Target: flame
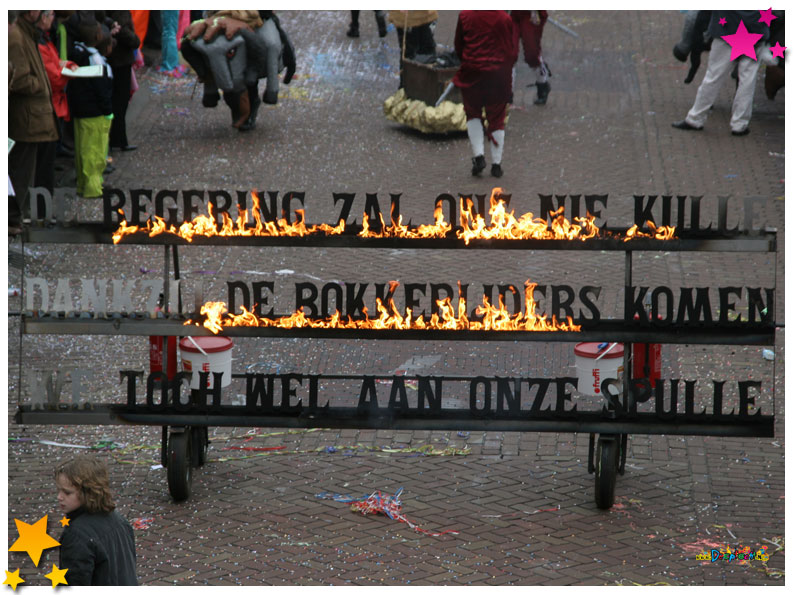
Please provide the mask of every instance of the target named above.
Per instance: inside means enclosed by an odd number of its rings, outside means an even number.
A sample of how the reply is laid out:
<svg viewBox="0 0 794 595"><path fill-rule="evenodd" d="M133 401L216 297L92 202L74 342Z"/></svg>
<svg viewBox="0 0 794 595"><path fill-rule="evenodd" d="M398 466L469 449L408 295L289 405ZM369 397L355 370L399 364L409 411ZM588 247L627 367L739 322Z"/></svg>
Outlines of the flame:
<svg viewBox="0 0 794 595"><path fill-rule="evenodd" d="M375 232L369 229L369 218L366 212L363 216L362 231L357 235L361 237L388 237L411 238L444 238L452 229L452 225L445 222L441 205L437 205L434 211L434 217L435 223L432 225L423 224L414 229L410 229L407 225L402 224L402 215L399 215L395 222L393 210L394 208L392 205L392 223L389 227L385 224L382 213L379 216L381 227L381 232Z"/></svg>
<svg viewBox="0 0 794 595"><path fill-rule="evenodd" d="M305 222L305 212L301 209L296 209L296 220L293 224L282 218L275 221L262 221L259 208L260 204L259 197L256 192L252 192L254 226L249 226L248 210L238 207L238 217L234 220L225 212L221 212L220 230L217 225L212 202L208 203L208 215L199 215L184 223L178 229L173 225L168 226L162 218L156 215L148 221L145 227L130 226L122 219L119 229L112 236L113 242L118 243L126 236L145 230L151 238L164 233L178 236L192 243L194 236L212 237L291 236L304 236L313 234L338 235L344 233L346 223L342 219L335 227L325 223L306 227ZM119 213L124 216L123 211L119 208Z"/></svg>
<svg viewBox="0 0 794 595"><path fill-rule="evenodd" d="M660 240L669 240L675 237L675 226L662 226L657 228L652 221L648 220L647 223L650 232L646 233L639 231L638 225L635 224L626 231L626 236L623 241L626 242L639 237L652 238Z"/></svg>
<svg viewBox="0 0 794 595"><path fill-rule="evenodd" d="M229 313L225 302L209 302L203 305L200 312L205 318L203 326L217 335L225 327L242 326L255 327L301 328L370 329L380 330L391 329L401 330L416 329L443 330L526 331L581 331L581 325L574 324L571 317L566 317L566 321L558 322L555 315L550 320L544 315L538 314L533 294L536 284L526 280L525 285L524 313L511 314L507 309L501 296L498 307L490 303L488 297L483 295L483 303L476 308L474 313L483 320L470 320L467 315L466 300L461 296L456 310L450 297L435 301L439 310L428 319L414 315L409 307L401 314L391 297L385 304L380 298L376 298L377 317L371 318L366 308L363 308L364 318L355 320L348 316L344 318L338 310L331 317L316 319L307 317L302 309L288 316L273 318L259 317L241 305L241 314ZM390 284L390 294L399 284L393 280ZM189 320L184 324L199 326L203 324Z"/></svg>
<svg viewBox="0 0 794 595"><path fill-rule="evenodd" d="M212 203L208 203L208 214L197 216L177 228L155 215L143 226L127 225L122 209L118 211L122 217L119 227L112 235L113 242L118 243L126 236L145 231L151 237L163 234L170 234L192 242L194 237L249 237L256 236L279 237L301 237L309 235L339 235L345 233L345 220L340 220L336 226L324 224L306 226L304 210L296 209L296 220L293 224L283 218L272 221L262 221L259 196L252 191L252 210L253 222L249 220L248 210L239 208L236 220L223 211L218 222ZM468 245L472 239L506 239L511 240L534 239L586 240L601 235L594 216L588 213L586 217L575 217L573 223L564 217L564 206L550 213L551 223L528 212L516 218L514 211L508 212L503 189L494 187L490 197L489 214L490 223L486 223L484 216L473 211L473 200L461 197L460 226L454 234ZM380 213L380 231L372 230L369 216L364 213L360 238L445 238L453 232L452 223L446 222L440 204L434 210L434 224L411 227L403 223L401 215L395 217L393 204L389 226ZM649 233L640 232L636 224L625 233L624 241L642 237L650 237L661 240L668 240L675 237L675 227L664 226L658 228L648 220Z"/></svg>
<svg viewBox="0 0 794 595"><path fill-rule="evenodd" d="M506 209L507 203L502 197L503 193L502 188L494 188L491 195L489 213L491 224L487 226L482 215L473 213L473 202L467 198L465 202L461 197L461 212L460 221L462 229L457 232L457 237L464 240L467 245L471 239L564 239L568 240L579 239L584 240L598 236L599 229L594 223L595 217L589 214L586 218L578 217L574 218L578 224L572 224L563 216L564 206L550 213L552 220L550 229L545 219L536 218L529 212L516 219L513 211L508 213Z"/></svg>

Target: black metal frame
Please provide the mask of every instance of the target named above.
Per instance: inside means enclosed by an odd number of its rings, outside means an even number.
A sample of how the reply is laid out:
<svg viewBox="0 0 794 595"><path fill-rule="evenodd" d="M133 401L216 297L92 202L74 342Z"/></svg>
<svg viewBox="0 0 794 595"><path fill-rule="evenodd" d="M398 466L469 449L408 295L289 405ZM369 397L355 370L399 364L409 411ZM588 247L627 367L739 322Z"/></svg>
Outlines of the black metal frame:
<svg viewBox="0 0 794 595"><path fill-rule="evenodd" d="M629 433L736 436L774 436L774 415L737 417L729 416L664 420L651 413L613 415L583 410L570 417L472 415L470 411L447 409L409 417L391 412L366 415L355 407L339 407L291 413L253 413L244 407L224 406L210 412L185 413L169 407L153 412L123 405L93 405L79 410L65 405L49 409L20 404L14 421L25 424L142 424L163 426L163 462L170 439L166 428L171 425L173 434L182 436L187 428L205 428L209 426L246 426L468 430L590 432L588 471L597 475L596 485L613 485L600 493L600 507L609 507L614 496L614 474L624 474ZM120 245L164 245L166 304L170 277L169 249L173 249L175 276L179 278L177 251L179 245L224 246L343 247L347 248L625 251L627 289L632 286L632 253L637 251L777 252L776 230L741 232L721 230L678 231L679 237L671 240L640 238L624 241L625 230L611 229L601 237L587 240L472 240L468 244L451 233L443 238L422 239L357 237L360 226L352 225L341 236L312 235L301 237L197 237L191 242L167 233L150 238L145 231L124 237ZM552 342L607 341L624 343L624 371L630 379L631 343L775 345L774 315L770 324L692 324L662 328L627 324L625 320L606 320L582 325L582 331L571 332L331 329L254 327L224 327L223 335L239 337L273 337L377 340L502 341L533 341ZM183 315L180 295L178 313L161 319L116 314L100 319L66 318L66 314L23 312L21 330L24 334L157 335L210 335L210 331L200 326L183 324L188 317ZM73 226L29 227L23 233L23 242L112 244L112 231L103 223L81 223ZM620 444L615 468L603 470L594 464L595 434L599 434L599 452L603 441ZM189 494L189 486L169 472L169 487L175 498ZM624 382L624 402L628 402L628 382ZM773 412L775 390L772 383Z"/></svg>

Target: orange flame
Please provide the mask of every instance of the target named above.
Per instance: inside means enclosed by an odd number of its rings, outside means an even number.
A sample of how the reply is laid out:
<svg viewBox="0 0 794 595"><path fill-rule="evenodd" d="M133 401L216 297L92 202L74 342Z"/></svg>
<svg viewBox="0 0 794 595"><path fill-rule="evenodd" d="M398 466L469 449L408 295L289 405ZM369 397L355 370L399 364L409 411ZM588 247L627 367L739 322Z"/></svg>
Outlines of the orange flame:
<svg viewBox="0 0 794 595"><path fill-rule="evenodd" d="M302 309L290 315L271 319L257 316L242 306L240 315L229 313L225 302L209 302L203 305L200 311L206 318L202 325L217 335L225 327L327 328L348 329L395 329L399 330L418 329L443 330L528 331L580 331L582 326L574 324L570 315L565 322L558 322L555 315L550 320L544 315L538 314L533 294L536 284L526 280L525 285L524 313L512 314L508 311L501 295L498 308L489 302L487 296L483 296L483 304L477 307L475 313L483 320L468 320L465 297L459 297L457 313L450 297L435 301L439 310L426 319L420 316L414 316L410 308L406 308L404 315L399 312L391 297L385 305L380 298L376 298L377 317L372 319L363 307L364 318L356 321L350 317L344 318L338 310L328 318L316 319L307 317ZM390 287L390 293L397 287L398 283L392 280ZM200 323L189 320L184 324L200 326Z"/></svg>
<svg viewBox="0 0 794 595"><path fill-rule="evenodd" d="M152 238L161 234L171 234L192 242L195 236L210 237L249 237L256 236L277 237L319 235L339 235L345 233L345 220L340 220L336 226L325 224L306 226L304 210L296 210L296 220L293 224L282 218L272 221L262 221L257 192L252 192L254 225L249 226L249 212L238 205L238 216L234 221L228 213L222 211L220 223L216 219L212 203L208 203L208 214L197 216L179 226L169 225L159 216L152 217L144 226L128 225L121 210L122 219L118 228L112 235L113 243L119 243L125 236L144 231ZM473 213L473 200L461 198L460 229L456 230L456 236L467 244L474 239L506 239L510 240L537 239L585 240L599 236L600 230L594 223L595 217L588 213L586 217L575 217L573 223L564 217L564 206L550 213L551 225L544 219L534 217L531 211L516 218L514 211L508 212L502 188L494 188L491 194L489 210L490 224L487 224L482 214ZM440 203L434 210L434 225L423 224L413 228L403 224L401 215L395 218L393 204L390 225L386 225L383 215L379 215L380 231L371 230L369 216L364 213L360 238L443 238L452 232L452 224L445 221ZM636 224L625 234L624 241L640 237L651 237L662 240L675 238L675 227L664 226L657 228L649 221L650 233L640 232Z"/></svg>
<svg viewBox="0 0 794 595"><path fill-rule="evenodd" d="M564 207L550 213L552 218L551 229L544 219L536 218L529 212L516 219L513 211L508 213L506 209L507 203L502 197L504 191L500 188L494 188L491 195L489 213L491 224L487 226L482 215L472 213L473 203L469 198L465 202L461 197L461 212L460 221L462 229L457 232L457 237L464 240L467 245L471 239L579 239L584 240L598 236L599 229L594 223L595 217L589 214L586 218L576 217L577 224L570 223L563 215Z"/></svg>
<svg viewBox="0 0 794 595"><path fill-rule="evenodd" d="M259 208L260 202L256 192L252 192L253 205L252 209L255 226L249 227L248 211L238 206L238 215L235 221L225 212L221 213L222 221L218 230L212 202L208 203L208 215L199 215L184 223L178 229L173 225L167 226L165 221L159 216L155 216L147 222L145 227L127 225L126 221L122 220L119 229L112 235L113 243L119 243L123 237L145 230L151 238L163 233L171 234L192 242L194 236L214 237L291 236L304 236L312 234L338 235L344 233L346 223L342 219L335 227L325 223L306 227L305 222L305 212L301 209L296 209L296 223L289 223L284 217L275 221L262 221ZM123 216L123 211L119 208L119 212Z"/></svg>
<svg viewBox="0 0 794 595"><path fill-rule="evenodd" d="M652 221L648 220L647 223L650 232L646 233L639 231L638 225L635 224L626 231L626 236L623 241L626 242L638 237L653 238L660 240L669 240L675 237L675 226L662 226L657 228Z"/></svg>

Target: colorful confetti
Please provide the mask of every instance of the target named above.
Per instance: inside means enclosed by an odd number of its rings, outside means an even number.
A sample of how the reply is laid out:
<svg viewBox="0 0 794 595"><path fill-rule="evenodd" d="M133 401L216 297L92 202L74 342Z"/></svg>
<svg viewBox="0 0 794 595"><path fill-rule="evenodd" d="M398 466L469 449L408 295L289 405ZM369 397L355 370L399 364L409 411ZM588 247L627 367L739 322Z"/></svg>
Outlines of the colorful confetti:
<svg viewBox="0 0 794 595"><path fill-rule="evenodd" d="M351 510L359 512L365 515L381 513L393 520L405 523L414 530L427 535L436 537L446 534L460 534L454 530L446 530L439 532L433 532L423 529L406 517L402 512L402 505L400 499L403 488L399 488L394 496L383 495L380 491L375 492L368 496L356 499L348 496L325 492L315 495L319 498L328 499L351 504Z"/></svg>

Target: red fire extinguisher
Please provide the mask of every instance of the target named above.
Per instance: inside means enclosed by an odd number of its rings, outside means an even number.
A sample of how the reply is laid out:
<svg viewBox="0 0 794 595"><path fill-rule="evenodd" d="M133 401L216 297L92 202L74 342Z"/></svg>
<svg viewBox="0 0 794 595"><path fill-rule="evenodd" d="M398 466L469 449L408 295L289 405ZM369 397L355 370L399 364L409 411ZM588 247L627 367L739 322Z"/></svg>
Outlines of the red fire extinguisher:
<svg viewBox="0 0 794 595"><path fill-rule="evenodd" d="M167 369L166 373L169 380L173 379L177 370L177 338L172 336L168 337L160 336L149 336L150 348L149 352L150 360L150 373L158 371L163 372L163 346L167 342ZM164 296L160 293L160 298L158 305L155 309L156 313L162 311L163 300Z"/></svg>
<svg viewBox="0 0 794 595"><path fill-rule="evenodd" d="M655 381L661 378L661 344L649 343L634 343L632 346L633 365L632 370L632 377L636 379L641 379L645 378L649 379L652 388L655 388Z"/></svg>
<svg viewBox="0 0 794 595"><path fill-rule="evenodd" d="M648 379L652 388L655 388L655 381L661 378L661 344L653 343L634 343L632 346L632 378L639 379ZM650 300L646 299L645 306L646 310L650 310ZM635 314L634 319L638 321L639 315ZM646 298L650 298L649 294Z"/></svg>

